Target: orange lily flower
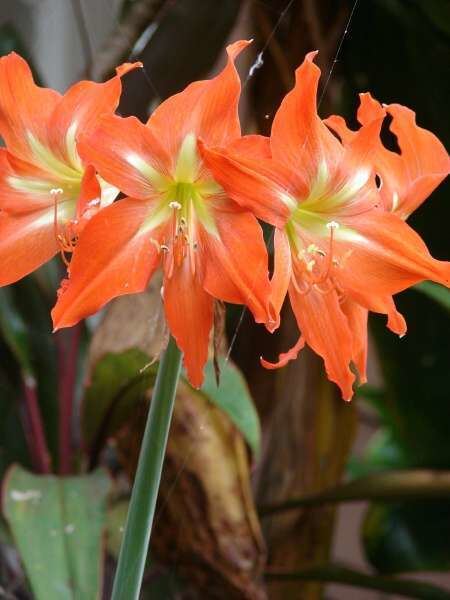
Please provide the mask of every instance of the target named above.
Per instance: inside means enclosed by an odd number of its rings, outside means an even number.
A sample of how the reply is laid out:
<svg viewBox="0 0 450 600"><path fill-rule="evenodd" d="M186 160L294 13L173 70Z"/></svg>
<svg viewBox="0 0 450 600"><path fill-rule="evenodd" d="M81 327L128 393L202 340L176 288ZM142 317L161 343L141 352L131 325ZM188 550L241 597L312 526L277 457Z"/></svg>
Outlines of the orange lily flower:
<svg viewBox="0 0 450 600"><path fill-rule="evenodd" d="M121 92L120 76L140 63L123 65L117 69L117 76L102 84L86 81L75 84L63 96L54 90L36 86L27 62L16 54L12 53L0 59L0 133L7 147L0 150L0 285L11 284L33 271L51 258L59 251L66 252L71 250L86 221L103 206L110 204L118 192L116 188L97 178L94 169L79 157L77 144L80 133L89 131L102 113L115 111Z"/></svg>
<svg viewBox="0 0 450 600"><path fill-rule="evenodd" d="M361 128L347 137L345 145L340 142L317 115L316 99L320 70L312 63L316 53L309 53L296 72L296 86L284 99L274 119L270 140L270 158L246 151L245 137L240 148L220 149L202 148L203 159L228 194L244 207L250 207L259 217L275 226L275 251L272 300L276 309L280 309L287 291L301 334L298 342L274 364L262 361L267 368L281 367L296 356L305 343L323 357L328 377L339 385L346 401L352 397L354 379L351 364L358 370L361 383L366 382L367 310L388 314L388 327L401 336L406 332L406 325L402 316L396 311L392 295L426 278L448 286L450 277L450 264L433 260L422 240L399 216L384 209L385 198L381 197L376 185L374 159L379 157L379 137L384 111L365 119ZM395 177L404 177L396 193L403 198L403 207L419 203L422 194L431 190L430 178L413 198L406 182L415 178L413 146L419 134L410 121L402 121L405 139L411 146L411 152L404 157L404 166L393 174L389 163L381 177L393 185ZM435 184L449 167L443 158L438 177L429 165L431 158L422 157L424 177L430 176ZM430 151L426 143L417 149L418 153Z"/></svg>
<svg viewBox="0 0 450 600"><path fill-rule="evenodd" d="M191 383L198 387L202 384L204 364L207 360L209 335L213 324L214 299L248 305L257 321L265 323L274 318L269 306L270 288L267 253L260 226L254 216L229 199L200 159L198 141L214 146L232 142L241 136L237 109L240 91L240 82L233 60L249 42L241 41L227 47L228 61L222 72L211 80L196 82L159 105L145 126L135 118L103 117L91 136L83 136L80 147L81 154L107 181L116 186L128 196L101 211L89 221L74 251L69 270L69 279L64 285L52 313L55 328L69 326L98 310L113 297L143 291L155 270L162 264L164 273L163 298L168 326L184 354L184 361Z"/></svg>

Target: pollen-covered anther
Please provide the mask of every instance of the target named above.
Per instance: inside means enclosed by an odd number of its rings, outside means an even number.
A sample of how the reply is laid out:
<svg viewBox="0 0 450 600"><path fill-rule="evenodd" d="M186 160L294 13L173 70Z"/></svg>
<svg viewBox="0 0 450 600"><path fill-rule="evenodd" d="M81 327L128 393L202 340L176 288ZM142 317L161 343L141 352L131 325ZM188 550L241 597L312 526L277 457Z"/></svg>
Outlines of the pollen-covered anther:
<svg viewBox="0 0 450 600"><path fill-rule="evenodd" d="M169 207L172 209L177 210L181 210L182 206L178 201L172 201L169 203Z"/></svg>
<svg viewBox="0 0 450 600"><path fill-rule="evenodd" d="M61 188L52 188L50 191L50 195L55 196L59 195L64 193L64 190Z"/></svg>
<svg viewBox="0 0 450 600"><path fill-rule="evenodd" d="M168 253L169 251L169 247L167 245L163 244L160 247L160 251L164 253Z"/></svg>

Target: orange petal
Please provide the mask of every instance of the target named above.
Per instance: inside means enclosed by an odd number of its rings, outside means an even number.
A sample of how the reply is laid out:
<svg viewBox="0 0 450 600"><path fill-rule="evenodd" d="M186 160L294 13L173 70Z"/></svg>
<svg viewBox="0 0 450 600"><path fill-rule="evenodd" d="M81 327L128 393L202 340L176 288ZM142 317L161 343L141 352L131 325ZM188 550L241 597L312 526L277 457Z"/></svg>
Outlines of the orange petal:
<svg viewBox="0 0 450 600"><path fill-rule="evenodd" d="M362 306L348 298L341 302L341 308L347 319L352 336L352 360L359 374L359 383L363 384L367 382L367 375L366 371L367 361L368 335L368 310Z"/></svg>
<svg viewBox="0 0 450 600"><path fill-rule="evenodd" d="M381 178L388 183L393 196L396 192L398 195L398 202L391 198L391 210L395 211L402 218L407 218L431 193L450 172L450 159L444 147L435 135L417 125L414 112L407 108L398 104L392 104L386 107L387 111L393 118L390 128L397 137L398 142L401 152L400 161L393 162L391 157L390 165L380 171ZM392 168L397 165L397 169Z"/></svg>
<svg viewBox="0 0 450 600"><path fill-rule="evenodd" d="M87 163L93 164L103 178L126 194L136 198L145 199L154 194L155 188L164 176L168 174L170 165L170 158L152 132L135 117L122 118L115 116L106 116L99 120L98 126L88 136L82 135L78 145L80 154Z"/></svg>
<svg viewBox="0 0 450 600"><path fill-rule="evenodd" d="M212 173L215 179L223 188L229 197L245 209L249 210L260 219L275 226L283 227L289 217L292 208L286 200L290 196L285 182L290 180L290 173L286 171L282 165L266 158L255 159L253 156L256 151L251 150L248 154L243 152L238 154L227 149L215 148L208 148L200 141L199 148L203 160ZM290 202L295 204L295 200L291 198Z"/></svg>
<svg viewBox="0 0 450 600"><path fill-rule="evenodd" d="M284 231L277 228L274 234L274 269L271 281L271 301L278 319L271 331L275 330L279 325L279 315L288 290L292 272L291 256L291 252L288 239Z"/></svg>
<svg viewBox="0 0 450 600"><path fill-rule="evenodd" d="M301 335L293 347L285 353L280 353L278 361L274 363L268 361L261 357L260 360L262 366L269 370L277 369L285 366L289 362L296 359L299 353L303 348L305 344L305 338Z"/></svg>
<svg viewBox="0 0 450 600"><path fill-rule="evenodd" d="M207 292L216 298L229 302L246 305L251 311L256 321L262 323L275 322L277 317L270 308L270 284L268 276L268 258L261 227L254 216L248 212L234 211L222 211L216 210L214 214L218 236L204 234L207 253L204 287Z"/></svg>
<svg viewBox="0 0 450 600"><path fill-rule="evenodd" d="M350 142L353 138L356 132L348 128L348 127L344 118L338 115L332 115L323 120L323 121L328 127L338 135L342 142L344 146Z"/></svg>
<svg viewBox="0 0 450 600"><path fill-rule="evenodd" d="M13 52L6 56L0 58L0 134L3 138L9 151L15 154L23 160L33 160L33 155L29 144L30 135L45 144L47 143L48 133L47 127L52 113L61 98L60 94L53 90L37 86L34 82L31 71L25 60Z"/></svg>
<svg viewBox="0 0 450 600"><path fill-rule="evenodd" d="M49 138L49 146L55 155L65 162L71 163L75 167L79 167L76 155L76 140L81 132L85 134L89 133L103 114L113 114L118 105L122 89L121 76L129 71L142 65L138 63L127 63L117 69L117 75L104 83L98 83L90 81L81 81L73 85L64 95L54 109L50 118L48 134Z"/></svg>
<svg viewBox="0 0 450 600"><path fill-rule="evenodd" d="M450 263L436 260L430 255L422 239L403 221L398 216L381 211L373 210L359 216L348 217L344 220L347 231L338 232L336 244L340 267L335 271L340 283L347 290L363 293L367 291L376 296L389 296L403 290L420 281L428 279L448 286L450 282Z"/></svg>
<svg viewBox="0 0 450 600"><path fill-rule="evenodd" d="M143 291L159 262L159 253L151 237L158 238L158 233L143 229L142 226L151 209L149 203L131 198L125 198L99 211L87 224L73 253L69 269L69 280L64 286L52 311L53 322L56 329L73 325L82 319L96 312L114 297Z"/></svg>
<svg viewBox="0 0 450 600"><path fill-rule="evenodd" d="M167 99L153 112L148 121L148 125L164 147L168 149L170 155L175 158L183 140L187 134L192 133L201 138L207 145L223 145L235 138L240 137L240 128L238 114L238 104L241 86L239 77L234 65L234 61L237 56L250 42L246 41L239 41L227 47L228 60L224 69L214 78L209 80L194 82L181 92Z"/></svg>
<svg viewBox="0 0 450 600"><path fill-rule="evenodd" d="M52 258L58 251L58 246L55 236L53 206L20 214L0 213L0 286L11 284L30 273Z"/></svg>
<svg viewBox="0 0 450 600"><path fill-rule="evenodd" d="M353 338L346 316L341 308L336 290L332 289L328 293L323 293L314 286L305 294L300 294L291 286L289 292L290 302L300 330L307 344L324 359L326 372L329 379L337 384L340 388L344 399L349 400L353 394L352 387L354 380L354 376L350 369L350 363L353 358Z"/></svg>
<svg viewBox="0 0 450 600"><path fill-rule="evenodd" d="M92 165L88 165L86 168L82 179L80 191L77 202L76 215L77 220L83 219L85 223L94 214L99 210L101 201L101 188L96 175L95 169ZM77 228L77 234L81 233L80 227Z"/></svg>
<svg viewBox="0 0 450 600"><path fill-rule="evenodd" d="M15 214L23 213L45 208L46 207L53 206L54 198L50 193L51 189L59 188L59 182L49 174L38 167L21 160L10 153L4 148L0 148L0 209Z"/></svg>
<svg viewBox="0 0 450 600"><path fill-rule="evenodd" d="M236 154L242 154L248 158L261 159L270 159L271 157L270 138L262 135L253 134L244 136L232 141L226 148L228 152Z"/></svg>
<svg viewBox="0 0 450 600"><path fill-rule="evenodd" d="M208 355L209 336L213 323L213 298L203 288L199 269L192 273L190 261L187 257L179 266L174 269L171 277L164 277L164 302L165 312L169 328L176 341L178 346L184 352L184 363L189 380L194 387L199 388L203 381L203 371Z"/></svg>
<svg viewBox="0 0 450 600"><path fill-rule="evenodd" d="M293 174L299 173L311 183L316 179L320 163L326 162L329 172L333 172L343 152L343 147L318 116L316 107L318 82L320 77L320 70L313 62L316 52L309 52L302 64L296 71L296 81L294 89L285 96L274 118L271 135L271 147L273 158L287 165Z"/></svg>

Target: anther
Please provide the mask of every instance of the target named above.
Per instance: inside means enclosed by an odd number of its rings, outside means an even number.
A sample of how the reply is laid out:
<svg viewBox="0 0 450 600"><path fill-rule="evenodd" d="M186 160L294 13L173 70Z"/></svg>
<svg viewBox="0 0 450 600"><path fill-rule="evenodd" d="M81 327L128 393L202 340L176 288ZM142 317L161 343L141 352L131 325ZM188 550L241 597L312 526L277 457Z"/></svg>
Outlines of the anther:
<svg viewBox="0 0 450 600"><path fill-rule="evenodd" d="M169 204L169 207L176 210L181 210L182 206L179 202L175 201L171 201Z"/></svg>
<svg viewBox="0 0 450 600"><path fill-rule="evenodd" d="M329 229L333 229L331 230L338 229L340 227L339 223L335 221L331 221L327 223L326 226Z"/></svg>
<svg viewBox="0 0 450 600"><path fill-rule="evenodd" d="M61 188L53 188L50 190L50 194L54 196L65 193L63 192L65 191Z"/></svg>
<svg viewBox="0 0 450 600"><path fill-rule="evenodd" d="M163 244L160 246L160 250L165 253L169 252L169 247L167 245Z"/></svg>

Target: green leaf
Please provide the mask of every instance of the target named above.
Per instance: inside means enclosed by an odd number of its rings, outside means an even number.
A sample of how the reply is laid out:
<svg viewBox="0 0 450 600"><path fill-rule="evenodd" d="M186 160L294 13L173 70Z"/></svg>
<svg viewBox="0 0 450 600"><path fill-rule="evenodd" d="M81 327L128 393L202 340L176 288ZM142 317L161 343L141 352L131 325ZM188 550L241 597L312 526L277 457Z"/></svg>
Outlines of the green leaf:
<svg viewBox="0 0 450 600"><path fill-rule="evenodd" d="M124 422L138 402L142 400L146 392L154 383L156 365L149 366L150 359L145 353L138 349L132 349L119 353L108 353L96 364L91 377L90 384L86 391L82 408L82 427L83 437L88 447L97 446L103 442L106 437L118 429Z"/></svg>
<svg viewBox="0 0 450 600"><path fill-rule="evenodd" d="M94 599L100 597L102 566L102 539L106 509L106 499L110 489L110 479L102 469L85 476L61 478L54 476L37 476L18 466L13 466L6 477L3 493L3 510L22 560L36 600L71 600Z"/></svg>
<svg viewBox="0 0 450 600"><path fill-rule="evenodd" d="M441 306L450 311L450 290L443 286L430 281L425 281L421 283L416 285L412 288L423 293L440 304Z"/></svg>
<svg viewBox="0 0 450 600"><path fill-rule="evenodd" d="M364 547L367 557L373 566L380 572L386 574L392 574L411 571L446 570L450 569L450 506L447 500L430 500L398 504L375 504L368 509L363 527L363 539Z"/></svg>
<svg viewBox="0 0 450 600"><path fill-rule="evenodd" d="M212 402L224 411L242 434L255 454L259 454L260 444L260 422L251 395L244 378L236 366L222 358L219 362L221 373L219 386L217 386L213 362L208 360L205 370L205 380L201 390L208 398Z"/></svg>

